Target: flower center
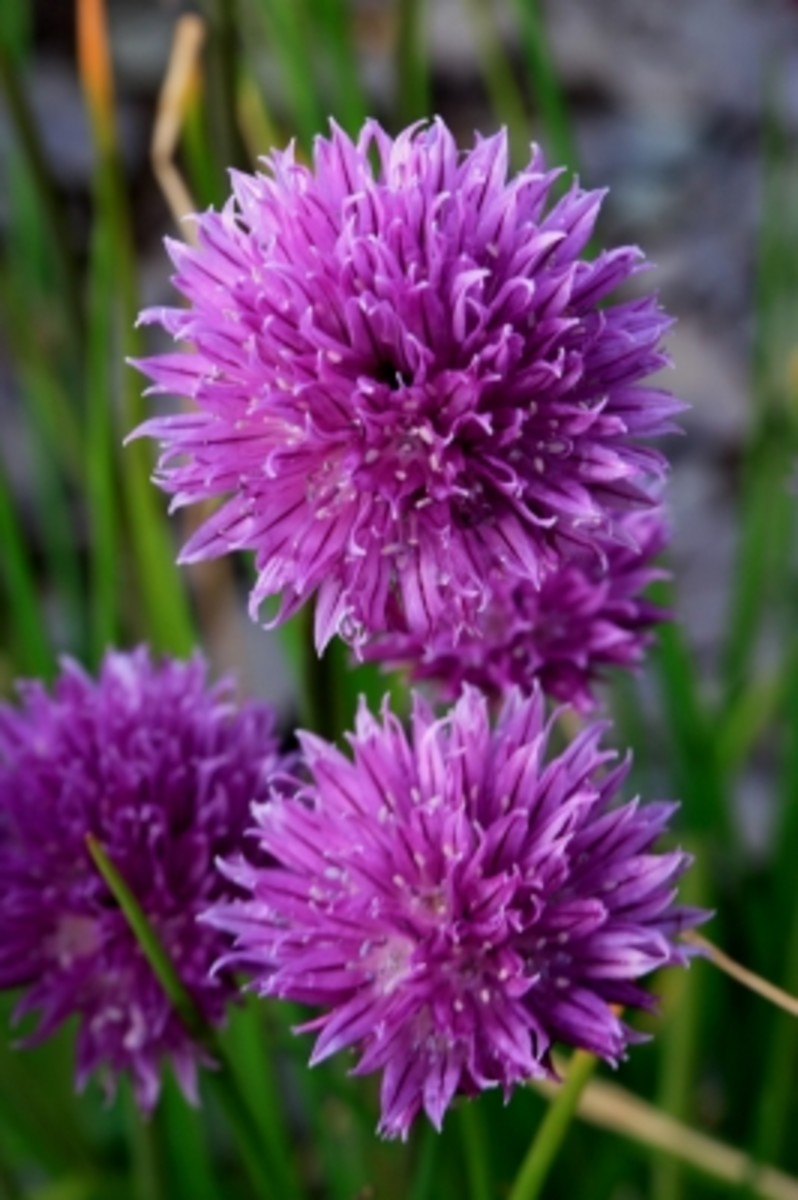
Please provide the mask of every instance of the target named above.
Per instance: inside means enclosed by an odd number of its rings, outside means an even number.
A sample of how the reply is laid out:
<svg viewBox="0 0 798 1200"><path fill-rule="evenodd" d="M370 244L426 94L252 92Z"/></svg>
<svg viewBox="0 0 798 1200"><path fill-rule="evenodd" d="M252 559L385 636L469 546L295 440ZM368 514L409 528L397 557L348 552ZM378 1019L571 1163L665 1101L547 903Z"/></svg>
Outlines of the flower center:
<svg viewBox="0 0 798 1200"><path fill-rule="evenodd" d="M387 937L380 945L370 950L366 960L368 968L373 974L375 985L383 995L390 995L405 980L412 970L411 961L415 948L414 942L409 938L400 934Z"/></svg>
<svg viewBox="0 0 798 1200"><path fill-rule="evenodd" d="M373 372L374 380L386 386L393 391L399 391L411 384L411 379L409 375L396 367L395 364L386 359L378 362Z"/></svg>
<svg viewBox="0 0 798 1200"><path fill-rule="evenodd" d="M46 947L61 968L70 968L77 959L93 955L99 948L101 940L95 919L87 916L76 914L67 914L59 922Z"/></svg>

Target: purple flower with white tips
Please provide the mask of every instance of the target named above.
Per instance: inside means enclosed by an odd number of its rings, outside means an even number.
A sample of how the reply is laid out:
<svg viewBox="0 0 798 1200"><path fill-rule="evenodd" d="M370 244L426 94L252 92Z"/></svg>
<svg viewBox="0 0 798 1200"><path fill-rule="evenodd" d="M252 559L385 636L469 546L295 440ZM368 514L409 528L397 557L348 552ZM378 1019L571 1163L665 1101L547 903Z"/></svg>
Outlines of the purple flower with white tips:
<svg viewBox="0 0 798 1200"><path fill-rule="evenodd" d="M39 1012L39 1025L25 1043L40 1042L70 1017L78 1016L77 1081L80 1088L96 1069L110 1094L121 1071L130 1073L140 1107L151 1110L160 1092L161 1060L169 1058L185 1095L196 1102L196 1073L203 1054L186 1033L88 853L85 838L90 832L99 840L144 909L206 1021L218 1025L237 990L230 975L208 973L226 944L217 932L196 922L199 911L233 893L214 865L216 856L234 851L249 821L249 802L267 797L278 763L271 710L257 703L236 707L230 682L209 687L203 661L154 663L144 648L131 653L107 653L96 681L67 660L50 694L36 681L20 685L21 706L0 705L0 988L24 989L15 1016Z"/></svg>
<svg viewBox="0 0 798 1200"><path fill-rule="evenodd" d="M640 664L656 623L669 618L669 613L646 598L642 591L665 573L651 562L666 545L668 530L661 511L654 509L628 513L619 523L625 540L609 542L601 548L581 549L549 573L538 589L530 583L498 575L492 582L492 596L474 631L458 634L456 627L443 628L431 639L402 633L375 640L365 653L368 658L407 668L413 681L429 680L445 699L454 700L467 681L497 699L515 685L528 695L538 685L550 696L585 713L595 706L594 688L609 667L632 669Z"/></svg>
<svg viewBox="0 0 798 1200"><path fill-rule="evenodd" d="M550 1051L555 1041L585 1048L614 1063L636 1037L613 1007L651 1007L651 999L636 980L658 967L685 963L689 952L676 935L701 920L701 913L676 905L674 883L689 860L680 850L657 854L652 848L674 811L674 804L613 804L628 764L607 768L614 754L598 746L605 725L588 727L560 756L544 761L548 733L542 697L511 694L492 729L485 697L468 688L442 721L416 697L410 737L386 706L379 721L362 707L352 740L353 760L311 734L302 739L310 782L293 795L255 808L257 843L277 864L257 867L240 858L224 865L225 876L250 896L213 907L204 919L235 937L235 948L221 961L250 971L257 992L320 1007L323 1011L304 1028L319 1032L312 1063L350 1047L361 1054L354 1073L382 1072L381 1132L403 1137L422 1108L438 1128L453 1097L499 1085L507 1095L516 1083L552 1074Z"/></svg>
<svg viewBox="0 0 798 1200"><path fill-rule="evenodd" d="M607 303L608 295L644 267L641 251L627 246L582 259L604 194L574 186L554 203L548 193L558 171L547 171L536 149L528 167L509 181L505 131L459 153L449 129L439 120L392 137L370 120L354 143L338 128L315 142L312 167L296 162L292 148L269 156L264 175L232 174L233 196L223 210L197 217L198 246L168 243L187 308L155 308L141 315L192 347L138 363L153 382L150 391L187 398L193 410L149 420L137 432L159 439L163 447L157 478L179 506L225 497L183 548L184 562L244 549L255 551L258 576L250 599L253 617L267 598L279 596L278 622L316 595L315 628L319 649L338 633L356 645L385 630L429 636L442 622L469 630L488 601L495 572L537 588L565 552L602 536L614 537L621 512L650 502L646 486L665 469L661 455L641 441L668 431L680 406L668 393L641 382L668 361L659 344L669 323L652 297Z"/></svg>

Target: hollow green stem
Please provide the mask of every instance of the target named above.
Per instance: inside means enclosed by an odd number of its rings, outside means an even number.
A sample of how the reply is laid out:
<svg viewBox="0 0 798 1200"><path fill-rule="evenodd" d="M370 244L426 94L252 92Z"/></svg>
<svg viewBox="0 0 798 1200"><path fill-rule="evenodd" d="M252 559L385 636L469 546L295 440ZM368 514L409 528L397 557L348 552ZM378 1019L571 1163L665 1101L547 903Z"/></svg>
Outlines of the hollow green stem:
<svg viewBox="0 0 798 1200"><path fill-rule="evenodd" d="M438 1134L430 1124L425 1123L421 1131L419 1142L418 1153L414 1171L412 1188L407 1200L433 1200L435 1193L435 1165L438 1152L440 1139Z"/></svg>
<svg viewBox="0 0 798 1200"><path fill-rule="evenodd" d="M509 1195L508 1200L537 1200L576 1112L581 1094L597 1065L595 1056L585 1051L576 1051L570 1060L565 1080L556 1093L524 1160Z"/></svg>
<svg viewBox="0 0 798 1200"><path fill-rule="evenodd" d="M209 29L208 60L209 112L216 159L225 178L228 167L245 167L248 163L248 157L237 121L238 75L238 33L239 19L236 0L210 0L205 4Z"/></svg>
<svg viewBox="0 0 798 1200"><path fill-rule="evenodd" d="M458 1110L458 1117L468 1182L468 1195L471 1200L491 1200L492 1193L487 1141L478 1102L469 1100L461 1104Z"/></svg>
<svg viewBox="0 0 798 1200"><path fill-rule="evenodd" d="M166 950L135 896L97 839L91 834L86 834L86 844L90 857L120 908L140 947L177 1015L192 1038L219 1063L219 1071L212 1073L216 1093L238 1143L244 1161L259 1196L265 1199L284 1195L279 1186L279 1170L265 1161L263 1144L257 1124L242 1096L231 1068L212 1029L208 1026L192 997L183 984Z"/></svg>

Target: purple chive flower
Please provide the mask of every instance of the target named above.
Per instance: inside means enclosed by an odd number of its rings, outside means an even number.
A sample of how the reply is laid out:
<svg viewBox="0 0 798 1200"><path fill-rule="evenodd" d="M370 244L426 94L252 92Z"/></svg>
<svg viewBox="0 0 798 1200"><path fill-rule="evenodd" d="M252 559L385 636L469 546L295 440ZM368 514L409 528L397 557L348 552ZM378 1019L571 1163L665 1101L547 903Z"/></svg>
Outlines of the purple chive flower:
<svg viewBox="0 0 798 1200"><path fill-rule="evenodd" d="M514 685L529 695L538 685L549 695L584 712L595 706L593 689L606 667L632 668L639 664L652 638L652 627L670 615L642 595L643 590L665 573L651 563L667 543L668 531L662 513L657 509L631 512L619 523L627 540L607 542L602 552L585 548L550 572L539 587L501 575L492 581L492 596L474 631L458 636L456 626L444 627L431 640L403 633L376 640L365 653L368 658L408 668L414 681L431 680L442 696L453 701L468 681L497 699Z"/></svg>
<svg viewBox="0 0 798 1200"><path fill-rule="evenodd" d="M500 1085L505 1092L526 1079L551 1075L550 1050L554 1042L570 1043L616 1063L636 1036L613 1010L613 1005L651 1007L651 999L635 980L661 965L685 963L688 951L675 937L701 914L674 905L674 882L689 861L683 852L654 853L651 848L677 806L665 803L613 805L628 763L605 770L614 753L598 748L603 724L586 729L561 755L544 762L548 730L541 696L510 695L492 731L485 697L469 687L447 717L441 721L416 697L410 738L387 708L379 722L362 708L352 743L354 761L312 735L302 738L311 782L293 797L255 807L258 844L278 865L256 867L239 858L223 870L250 898L216 906L203 919L237 937L235 947L224 960L250 970L256 991L323 1008L304 1028L319 1032L312 1064L348 1047L360 1052L355 1074L383 1071L381 1132L404 1137L422 1107L437 1127L454 1096Z"/></svg>
<svg viewBox="0 0 798 1200"><path fill-rule="evenodd" d="M78 1015L77 1078L79 1088L97 1068L111 1094L120 1071L130 1072L140 1107L151 1110L160 1092L160 1059L169 1057L186 1097L196 1099L196 1070L202 1054L182 1027L85 847L86 834L95 834L138 899L169 952L185 984L208 1022L219 1023L235 990L231 977L208 972L226 945L218 933L196 921L197 913L232 892L213 864L216 857L234 850L248 822L250 801L265 798L277 762L272 712L263 705L235 706L230 681L209 688L203 661L154 663L144 648L131 653L107 653L97 682L68 660L50 694L35 681L21 684L21 707L0 706L0 988L25 988L15 1015L40 1012L39 1025L26 1042L40 1042L67 1018Z"/></svg>
<svg viewBox="0 0 798 1200"><path fill-rule="evenodd" d="M319 649L338 633L356 645L387 629L427 636L442 622L469 629L488 600L495 571L537 587L565 550L616 533L620 512L649 502L644 484L664 471L663 457L640 441L670 430L679 405L670 394L640 382L667 361L659 342L669 323L652 297L607 303L608 294L644 268L642 252L628 245L582 260L604 193L574 186L555 203L548 192L559 171L547 171L536 148L528 167L508 182L507 133L483 139L461 154L441 120L391 136L370 120L354 143L337 127L315 143L312 168L296 162L292 147L267 158L265 175L232 174L233 196L223 210L197 217L198 247L167 243L188 308L151 308L141 315L192 347L138 363L153 382L150 391L188 398L193 410L150 420L137 430L163 443L157 481L174 496L173 507L227 497L184 546L182 561L204 559L237 549L255 550L258 575L250 600L253 617L267 597L281 596L275 623L316 595L315 628Z"/></svg>

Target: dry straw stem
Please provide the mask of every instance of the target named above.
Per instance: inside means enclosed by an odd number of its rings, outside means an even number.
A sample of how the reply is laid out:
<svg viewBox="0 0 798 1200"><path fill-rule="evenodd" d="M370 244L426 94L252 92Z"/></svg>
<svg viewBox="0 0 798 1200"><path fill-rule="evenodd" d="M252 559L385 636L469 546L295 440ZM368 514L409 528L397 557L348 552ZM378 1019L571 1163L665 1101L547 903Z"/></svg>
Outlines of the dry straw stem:
<svg viewBox="0 0 798 1200"><path fill-rule="evenodd" d="M687 1126L616 1084L600 1080L593 1080L587 1084L580 1098L576 1113L585 1121L673 1157L703 1173L734 1186L747 1186L764 1200L798 1200L798 1181L772 1167L757 1164L747 1155ZM532 1085L549 1099L556 1097L559 1085L544 1082Z"/></svg>
<svg viewBox="0 0 798 1200"><path fill-rule="evenodd" d="M177 19L166 75L160 91L150 150L153 172L176 222L183 225L187 240L196 240L195 226L190 222L184 219L197 210L183 177L175 165L174 158L187 110L198 91L200 79L200 58L206 35L205 23L199 15L188 13Z"/></svg>
<svg viewBox="0 0 798 1200"><path fill-rule="evenodd" d="M150 147L151 163L155 177L171 212L187 241L197 244L197 223L189 219L197 208L186 183L174 160L187 113L201 87L201 56L206 37L206 23L199 15L190 13L179 17L176 23L169 60L159 96ZM245 659L232 569L228 560L193 564L188 570L193 583L199 623L204 633L211 659L217 668L235 668L239 684L243 685ZM202 507L186 516L184 532L187 538L207 515L206 507Z"/></svg>
<svg viewBox="0 0 798 1200"><path fill-rule="evenodd" d="M698 933L692 931L684 934L684 940L699 948L704 956L708 958L714 965L747 988L793 1016L798 1018L798 998L766 980L735 961L719 948Z"/></svg>
<svg viewBox="0 0 798 1200"><path fill-rule="evenodd" d="M88 109L100 146L107 151L114 141L113 117L114 98L113 77L104 0L78 0L76 8L76 33L78 66Z"/></svg>

